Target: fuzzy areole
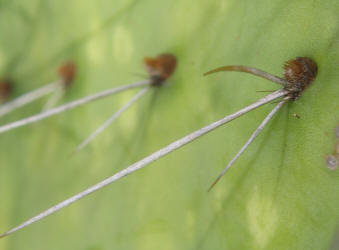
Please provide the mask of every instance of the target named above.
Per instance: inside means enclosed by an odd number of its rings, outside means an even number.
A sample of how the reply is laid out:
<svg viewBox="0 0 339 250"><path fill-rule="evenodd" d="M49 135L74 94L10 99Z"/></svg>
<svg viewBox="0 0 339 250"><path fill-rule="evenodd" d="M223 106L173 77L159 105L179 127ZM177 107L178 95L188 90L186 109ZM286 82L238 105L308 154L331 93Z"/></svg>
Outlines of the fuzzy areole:
<svg viewBox="0 0 339 250"><path fill-rule="evenodd" d="M7 80L0 80L0 102L6 101L10 96L12 92L13 89L12 86L11 82Z"/></svg>
<svg viewBox="0 0 339 250"><path fill-rule="evenodd" d="M287 61L284 66L285 71L284 75L287 83L284 87L289 92L289 96L291 100L295 100L299 98L302 94L305 89L310 86L310 85L317 75L318 69L317 65L311 58L305 57L297 57L296 59Z"/></svg>
<svg viewBox="0 0 339 250"><path fill-rule="evenodd" d="M72 83L76 75L76 71L77 71L75 63L70 61L62 65L58 70L58 72L61 78L62 78L62 82L64 85L64 87L69 87Z"/></svg>
<svg viewBox="0 0 339 250"><path fill-rule="evenodd" d="M176 68L177 61L176 57L172 54L160 54L160 55L154 58L149 57L145 57L144 60L145 66L146 64L146 69L150 75L150 80L152 81L152 85L155 86L160 86L164 83L165 83L168 78L173 74Z"/></svg>

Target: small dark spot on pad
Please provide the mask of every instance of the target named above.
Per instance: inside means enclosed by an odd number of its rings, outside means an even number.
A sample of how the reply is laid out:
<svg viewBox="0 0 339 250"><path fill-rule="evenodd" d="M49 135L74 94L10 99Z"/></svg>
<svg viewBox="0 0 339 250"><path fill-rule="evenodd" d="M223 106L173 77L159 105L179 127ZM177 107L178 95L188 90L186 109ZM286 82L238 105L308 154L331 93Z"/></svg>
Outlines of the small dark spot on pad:
<svg viewBox="0 0 339 250"><path fill-rule="evenodd" d="M335 147L335 151L333 155L330 155L326 156L326 163L329 169L334 170L336 170L339 164L339 126L337 126L335 130L336 138L337 138L337 142Z"/></svg>
<svg viewBox="0 0 339 250"><path fill-rule="evenodd" d="M339 164L339 160L338 157L337 157L333 155L329 155L327 156L326 157L326 163L329 169L334 170L336 170Z"/></svg>

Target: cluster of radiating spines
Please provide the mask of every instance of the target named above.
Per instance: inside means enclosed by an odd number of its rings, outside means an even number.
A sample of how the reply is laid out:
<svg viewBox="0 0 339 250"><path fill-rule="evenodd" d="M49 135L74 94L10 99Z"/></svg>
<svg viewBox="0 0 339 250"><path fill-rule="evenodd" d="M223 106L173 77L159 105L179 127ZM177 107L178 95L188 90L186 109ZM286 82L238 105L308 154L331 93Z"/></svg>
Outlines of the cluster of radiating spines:
<svg viewBox="0 0 339 250"><path fill-rule="evenodd" d="M283 79L258 69L245 66L226 66L207 72L206 74L222 71L238 71L250 73L270 80L283 86L283 88L272 93L262 98L256 102L236 112L210 124L187 135L133 164L111 176L79 193L65 200L46 210L26 221L18 226L13 228L0 236L0 238L9 235L42 219L66 207L92 193L130 174L147 166L151 163L195 140L202 136L227 123L251 111L275 100L283 98L267 116L238 153L219 176L209 189L211 189L253 141L283 105L289 100L296 100L311 83L317 75L317 67L315 62L309 58L301 57L294 60L287 62L285 66L286 75ZM125 87L111 90L91 96L85 98L63 106L51 111L54 115L59 113L63 110L67 110L110 94L120 92L129 88L151 86L158 86L165 82L174 71L176 63L175 56L168 60L169 56L165 56L166 60L162 59L164 55L154 58L166 63L162 64L149 59L144 60L150 74L150 78L145 82L131 84L128 88ZM51 115L44 114L37 117L30 118L30 122L43 119ZM0 133L9 129L0 127ZM15 127L24 126L16 123ZM158 65L163 65L158 69ZM308 72L310 69L312 73ZM339 133L338 128L337 137Z"/></svg>
<svg viewBox="0 0 339 250"><path fill-rule="evenodd" d="M222 66L207 72L203 75L208 75L214 73L224 71L233 71L244 72L252 74L269 80L283 86L281 90L275 91L283 94L278 97L284 97L282 101L273 109L260 125L241 149L225 168L210 187L209 190L211 190L214 186L249 146L272 118L277 111L284 105L287 100L295 100L299 98L302 94L305 89L309 87L317 75L318 69L317 65L311 58L305 57L298 57L295 59L287 61L284 65L284 78L281 78L256 68L245 66L240 65Z"/></svg>
<svg viewBox="0 0 339 250"><path fill-rule="evenodd" d="M38 122L49 117L56 115L75 108L91 102L135 88L142 88L147 87L147 89L142 89L136 96L109 119L103 126L99 128L96 134L100 132L115 120L135 102L149 90L153 86L160 86L167 82L168 78L174 73L177 63L176 57L171 54L162 54L154 58L149 57L144 59L145 65L150 77L141 81L110 89L88 96L79 99L54 108L50 108L44 109L44 112L23 119L15 122L0 126L0 134L10 130L33 123ZM22 100L17 100L13 103L9 103L6 105L0 107L0 116L6 114L15 109L22 106L31 100L46 94L48 86L44 88L34 91L34 93L29 93L23 96ZM69 86L73 79L76 71L76 66L72 63L70 63L59 69L63 86ZM51 103L56 102L52 100ZM26 98L28 94L29 98Z"/></svg>
<svg viewBox="0 0 339 250"><path fill-rule="evenodd" d="M11 82L7 81L0 81L0 102L2 99L4 103L0 107L0 117L4 116L41 98L46 96L51 95L42 110L47 110L55 106L62 97L66 88L70 86L74 80L76 73L76 66L74 62L68 62L62 65L61 65L58 71L59 78L51 83L43 85L42 87L35 89L16 98L11 99L10 97L11 91L13 87Z"/></svg>
<svg viewBox="0 0 339 250"><path fill-rule="evenodd" d="M329 169L334 170L336 170L338 168L339 164L339 125L338 125L335 130L335 133L337 141L336 144L335 149L333 154L329 155L326 156L326 163Z"/></svg>
<svg viewBox="0 0 339 250"><path fill-rule="evenodd" d="M140 91L129 101L121 108L116 112L103 124L97 129L81 143L77 146L74 152L78 152L84 148L102 132L121 116L122 114L138 100L142 97L153 87L158 87L163 86L172 75L176 69L177 61L176 56L166 53L168 54L161 54L154 58L150 57L145 57L144 62L146 69L149 74L149 78L147 81L149 85Z"/></svg>

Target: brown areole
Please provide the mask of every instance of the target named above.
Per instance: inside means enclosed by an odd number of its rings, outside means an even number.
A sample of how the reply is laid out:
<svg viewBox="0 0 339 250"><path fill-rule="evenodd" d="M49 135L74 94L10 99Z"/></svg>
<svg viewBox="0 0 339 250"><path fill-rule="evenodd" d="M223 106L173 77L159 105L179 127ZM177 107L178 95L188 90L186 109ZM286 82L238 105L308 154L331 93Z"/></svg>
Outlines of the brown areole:
<svg viewBox="0 0 339 250"><path fill-rule="evenodd" d="M174 73L176 67L177 61L176 57L174 55L170 54L160 54L160 55L154 58L149 57L145 57L144 60L144 64L145 62L146 69L150 75L150 80L152 81L152 85L155 86L160 86L164 83L165 83L168 78Z"/></svg>
<svg viewBox="0 0 339 250"><path fill-rule="evenodd" d="M285 71L284 76L285 76L286 84L283 88L289 91L289 95L291 98L291 100L295 100L299 98L302 94L305 89L310 85L317 75L318 69L317 65L311 58L305 57L297 57L296 59L292 60L286 62L284 66Z"/></svg>

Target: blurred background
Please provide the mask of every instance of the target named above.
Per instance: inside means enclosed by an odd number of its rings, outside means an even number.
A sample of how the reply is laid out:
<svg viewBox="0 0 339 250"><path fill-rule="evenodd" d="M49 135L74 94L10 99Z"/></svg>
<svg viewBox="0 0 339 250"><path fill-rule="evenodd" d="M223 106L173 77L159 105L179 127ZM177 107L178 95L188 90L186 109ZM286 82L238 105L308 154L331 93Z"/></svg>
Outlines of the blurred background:
<svg viewBox="0 0 339 250"><path fill-rule="evenodd" d="M10 80L13 85L11 99L58 79L57 68L65 62L72 59L77 65L77 74L72 86L60 100L60 104L103 90L138 81L147 76L142 58L166 52L175 54L178 59L178 67L168 86L154 89L80 153L70 157L72 150L134 95L139 90L132 90L0 135L0 231L3 232L57 203L83 190L179 138L251 103L265 95L256 91L278 89L276 84L247 74L237 73L220 73L205 78L201 74L215 67L233 64L253 66L277 75L283 75L283 63L298 56L309 56L318 63L319 71L317 78L301 99L284 107L243 156L211 192L207 192L208 187L273 107L269 104L244 116L152 164L148 167L105 188L50 217L0 241L0 249L84 249L89 250L124 249L330 249L334 243L339 221L339 172L329 170L325 163L325 156L333 151L335 143L334 129L339 124L339 1L305 0L245 1L133 0L58 0L0 0L0 79ZM1 125L39 112L49 98L43 98L0 119Z"/></svg>

